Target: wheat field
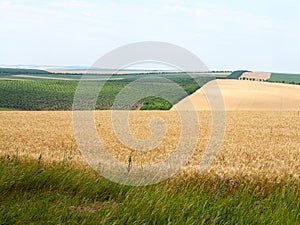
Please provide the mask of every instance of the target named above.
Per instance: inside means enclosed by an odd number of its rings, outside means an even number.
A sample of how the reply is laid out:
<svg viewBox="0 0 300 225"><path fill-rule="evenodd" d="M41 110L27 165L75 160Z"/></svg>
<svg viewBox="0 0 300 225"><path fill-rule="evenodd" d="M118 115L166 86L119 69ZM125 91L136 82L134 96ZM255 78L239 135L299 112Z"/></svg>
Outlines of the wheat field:
<svg viewBox="0 0 300 225"><path fill-rule="evenodd" d="M208 83L191 95L177 103L171 110L184 110L188 109L188 100L191 100L196 110L211 110L206 96L212 96L213 98L217 97L223 100L227 111L300 111L300 86L296 85L276 83L263 82L240 80L215 80Z"/></svg>
<svg viewBox="0 0 300 225"><path fill-rule="evenodd" d="M214 162L206 169L205 174L235 179L239 177L267 180L282 179L289 177L299 179L300 169L300 114L296 111L286 112L282 111L266 112L244 111L226 112L226 131L222 146ZM76 166L88 168L78 149L72 130L72 112L23 112L0 112L1 125L0 130L0 155L17 155L22 159L38 159L42 154L42 160L48 164L60 162L64 159L72 161ZM133 165L148 165L166 159L176 148L181 129L179 117L176 111L130 111L130 129L137 138L145 140L151 136L149 123L152 118L159 117L163 119L167 127L167 132L161 144L154 149L148 152L135 151L123 145L116 136L112 127L111 119L111 111L96 111L95 116L95 125L108 150L115 158L126 163L131 153ZM183 177L197 173L204 150L210 137L211 113L207 112L198 112L199 120L201 125L199 139L194 155L178 175Z"/></svg>

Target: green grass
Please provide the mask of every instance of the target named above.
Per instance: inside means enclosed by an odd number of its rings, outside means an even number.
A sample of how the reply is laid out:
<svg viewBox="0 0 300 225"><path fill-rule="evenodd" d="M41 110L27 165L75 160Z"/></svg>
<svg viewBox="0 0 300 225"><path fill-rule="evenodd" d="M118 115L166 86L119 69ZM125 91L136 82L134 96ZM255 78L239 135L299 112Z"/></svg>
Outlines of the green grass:
<svg viewBox="0 0 300 225"><path fill-rule="evenodd" d="M74 95L79 81L43 80L25 80L17 81L0 81L0 108L27 110L71 110L73 102ZM166 77L179 85L188 93L186 94L179 93L176 89L172 88L168 89L164 84L152 82L146 83L142 86L145 91L156 88L158 94L166 94L170 97L169 102L163 99L150 96L144 100L142 109L168 109L183 98L197 90L205 83L212 79L212 77L200 76L196 78L200 83L200 85L193 79L188 76L181 74L168 74L163 76L165 79ZM113 79L117 77L122 78L122 80L108 80L99 94L96 106L97 110L111 109L114 102L115 98L120 91L133 81L137 80L139 78L146 77L149 75L129 75L127 76L122 75L113 77ZM129 106L121 106L120 109L125 108ZM104 81L92 81L95 83ZM162 86L162 90L158 89ZM138 102L135 104L139 104L142 102Z"/></svg>
<svg viewBox="0 0 300 225"><path fill-rule="evenodd" d="M300 219L299 185L291 181L269 184L239 180L232 182L217 178L206 178L200 175L183 181L177 180L171 180L155 185L144 187L130 187L113 183L88 170L80 170L71 165L71 162L64 162L54 165L43 165L40 160L23 162L14 157L8 156L0 158L0 224L7 224L190 224L299 224Z"/></svg>
<svg viewBox="0 0 300 225"><path fill-rule="evenodd" d="M276 73L272 73L271 76L271 78L267 81L274 82L286 83L293 84L300 84L300 74L290 74Z"/></svg>

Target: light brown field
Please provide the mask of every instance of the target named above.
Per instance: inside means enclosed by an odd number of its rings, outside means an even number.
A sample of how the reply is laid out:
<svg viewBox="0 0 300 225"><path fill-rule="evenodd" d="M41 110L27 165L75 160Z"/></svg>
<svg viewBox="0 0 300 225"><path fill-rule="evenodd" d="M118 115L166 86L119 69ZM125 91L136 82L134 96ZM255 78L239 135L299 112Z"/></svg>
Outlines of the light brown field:
<svg viewBox="0 0 300 225"><path fill-rule="evenodd" d="M12 76L24 78L31 78L46 79L61 80L72 80L74 79L66 78L50 77L41 76L29 75L25 75L19 74L21 75L12 75Z"/></svg>
<svg viewBox="0 0 300 225"><path fill-rule="evenodd" d="M224 99L225 106L227 111L300 111L300 85L294 85L274 83L237 80L214 80L205 85L193 94L176 104L172 109L185 110L189 109L187 102L191 100L196 110L210 110L210 108L206 97L206 93L210 93L214 98L218 90L222 91L220 96Z"/></svg>
<svg viewBox="0 0 300 225"><path fill-rule="evenodd" d="M300 117L299 112L285 112L281 111L271 112L240 111L238 112L227 112L226 121L226 131L224 141L215 161L207 170L205 174L223 176L230 178L244 177L251 179L283 179L290 176L299 179L300 171ZM87 167L75 142L72 130L72 112L0 112L1 125L0 130L0 155L14 154L18 153L20 159L37 159L42 153L42 159L48 163L61 161L70 157L77 166ZM168 128L165 138L160 146L147 153L133 151L133 164L146 165L166 159L176 148L181 129L178 113L174 111L133 111L130 114L131 123L130 127L133 133L140 139L146 139L150 134L148 123L150 119L157 116L163 118ZM96 126L106 144L108 151L118 159L126 164L132 150L122 145L115 135L110 121L111 111L97 111L96 116ZM198 112L201 125L201 132L195 153L181 174L192 174L197 171L206 145L210 136L210 125L211 117L209 112Z"/></svg>
<svg viewBox="0 0 300 225"><path fill-rule="evenodd" d="M241 80L244 79L251 79L251 78L256 80L257 81L264 81L270 79L271 75L271 73L265 72L246 72L241 75L239 79Z"/></svg>
<svg viewBox="0 0 300 225"><path fill-rule="evenodd" d="M13 75L11 76L22 78L35 78L47 80L62 80L66 81L73 80L80 80L77 78L67 78L57 77L43 76L27 75ZM98 77L96 78L85 78L85 80L96 81L107 80L106 76L105 78ZM121 80L124 78L112 77L114 78L110 78L110 80ZM24 79L19 79L11 78L13 79L8 78L4 78L2 79L9 80L26 80Z"/></svg>
<svg viewBox="0 0 300 225"><path fill-rule="evenodd" d="M117 71L109 70L53 70L49 69L51 70L46 70L46 71L54 73L58 73L73 74L87 74L85 73L94 74L113 74L111 73L120 74L127 74L144 73L151 73L154 71L148 71L128 70L121 70Z"/></svg>

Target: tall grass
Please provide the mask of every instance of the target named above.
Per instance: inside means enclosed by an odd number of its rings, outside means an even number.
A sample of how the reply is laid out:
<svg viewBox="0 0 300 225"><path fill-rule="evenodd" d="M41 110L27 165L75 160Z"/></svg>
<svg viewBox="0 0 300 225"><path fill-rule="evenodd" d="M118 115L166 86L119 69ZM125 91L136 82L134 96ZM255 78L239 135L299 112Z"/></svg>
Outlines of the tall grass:
<svg viewBox="0 0 300 225"><path fill-rule="evenodd" d="M287 180L274 184L243 180L227 180L212 176L198 175L187 179L189 180L172 179L157 185L142 187L133 187L118 185L100 177L91 170L78 169L65 161L54 164L43 164L41 159L34 161L22 161L15 156L3 156L0 160L0 224L298 224L300 219L299 183L291 180Z"/></svg>

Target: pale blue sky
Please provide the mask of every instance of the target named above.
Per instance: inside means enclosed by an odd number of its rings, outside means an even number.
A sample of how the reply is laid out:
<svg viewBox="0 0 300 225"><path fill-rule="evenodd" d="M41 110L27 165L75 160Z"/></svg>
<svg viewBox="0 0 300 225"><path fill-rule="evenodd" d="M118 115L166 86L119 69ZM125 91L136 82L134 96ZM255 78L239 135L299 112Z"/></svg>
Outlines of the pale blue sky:
<svg viewBox="0 0 300 225"><path fill-rule="evenodd" d="M163 41L179 45L193 52L213 70L225 70L246 69L256 71L271 71L300 72L300 1L296 0L275 1L257 0L246 1L238 0L201 0L195 1L191 0L117 1L99 0L101 1L66 1L62 0L40 1L27 0L21 1L0 0L0 45L1 49L0 64L5 65L27 64L50 65L78 65L90 66L101 56L114 48L137 41Z"/></svg>

